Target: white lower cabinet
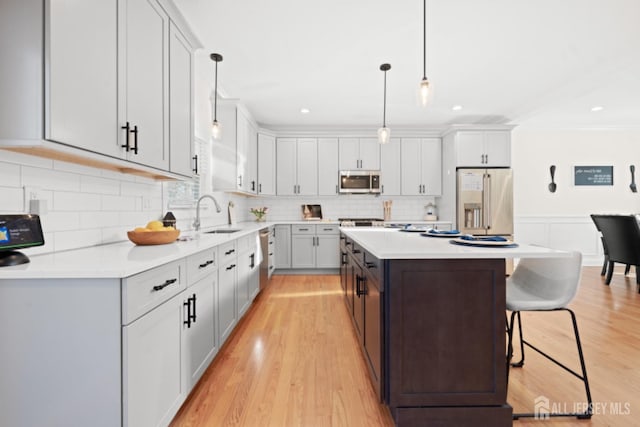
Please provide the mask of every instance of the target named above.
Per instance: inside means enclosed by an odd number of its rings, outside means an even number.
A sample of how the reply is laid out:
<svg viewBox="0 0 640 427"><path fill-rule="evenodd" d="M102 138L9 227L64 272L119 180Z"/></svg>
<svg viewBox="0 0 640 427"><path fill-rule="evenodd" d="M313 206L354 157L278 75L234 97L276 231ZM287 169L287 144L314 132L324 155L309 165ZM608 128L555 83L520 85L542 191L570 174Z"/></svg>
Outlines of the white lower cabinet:
<svg viewBox="0 0 640 427"><path fill-rule="evenodd" d="M291 268L340 268L339 243L339 225L327 224L329 225L291 225Z"/></svg>
<svg viewBox="0 0 640 427"><path fill-rule="evenodd" d="M291 251L291 225L285 224L277 224L274 228L274 244L275 248L274 261L274 265L275 269L289 269L292 267L291 260L292 262Z"/></svg>
<svg viewBox="0 0 640 427"><path fill-rule="evenodd" d="M222 345L230 335L238 320L236 300L237 300L237 271L238 273L235 241L218 247L220 261L218 291L218 329L219 345Z"/></svg>
<svg viewBox="0 0 640 427"><path fill-rule="evenodd" d="M237 296L236 303L238 318L241 318L248 309L259 290L259 267L260 261L259 242L257 233L242 238L238 240L237 277Z"/></svg>

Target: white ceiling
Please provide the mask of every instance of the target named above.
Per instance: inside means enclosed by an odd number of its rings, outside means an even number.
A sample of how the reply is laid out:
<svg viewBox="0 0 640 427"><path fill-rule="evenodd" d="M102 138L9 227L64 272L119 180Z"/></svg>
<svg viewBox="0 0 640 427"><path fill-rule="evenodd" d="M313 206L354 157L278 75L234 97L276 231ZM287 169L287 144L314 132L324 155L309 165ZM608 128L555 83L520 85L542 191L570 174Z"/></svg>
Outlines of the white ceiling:
<svg viewBox="0 0 640 427"><path fill-rule="evenodd" d="M640 127L640 0L427 0L427 73L433 89L429 105L424 109L418 105L417 90L422 74L423 4L420 0L174 0L204 45L205 53L216 52L225 56L219 66L219 87L228 97L241 99L261 125L272 128L337 126L342 127L380 127L382 120L383 74L379 65L387 61L392 67L388 74L387 124L390 128L411 127L429 128L457 124L515 124L521 126L560 127ZM604 107L602 111L592 113L591 108L597 105ZM462 111L452 111L453 105L463 105ZM312 112L304 115L299 112L303 106Z"/></svg>

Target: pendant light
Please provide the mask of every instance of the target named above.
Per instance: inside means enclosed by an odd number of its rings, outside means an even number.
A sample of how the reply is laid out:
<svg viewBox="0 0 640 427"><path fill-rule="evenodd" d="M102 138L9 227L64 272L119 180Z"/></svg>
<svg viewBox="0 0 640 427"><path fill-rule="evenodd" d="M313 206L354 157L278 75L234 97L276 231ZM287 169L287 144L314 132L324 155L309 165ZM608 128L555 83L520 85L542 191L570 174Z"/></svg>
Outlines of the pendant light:
<svg viewBox="0 0 640 427"><path fill-rule="evenodd" d="M215 79L214 102L214 117L212 125L212 135L215 140L220 139L221 135L221 126L217 120L217 102L218 92L217 87L218 63L222 61L223 59L222 55L215 53L211 53L210 57L215 63Z"/></svg>
<svg viewBox="0 0 640 427"><path fill-rule="evenodd" d="M419 87L419 91L420 101L422 106L426 106L428 101L429 93L429 82L426 76L426 0L423 0L424 9L423 20L423 77L420 83Z"/></svg>
<svg viewBox="0 0 640 427"><path fill-rule="evenodd" d="M383 110L383 122L382 127L378 129L378 142L381 144L385 144L389 142L390 138L390 129L386 125L386 79L387 71L391 68L391 64L385 63L380 66L380 70L384 71L384 87Z"/></svg>

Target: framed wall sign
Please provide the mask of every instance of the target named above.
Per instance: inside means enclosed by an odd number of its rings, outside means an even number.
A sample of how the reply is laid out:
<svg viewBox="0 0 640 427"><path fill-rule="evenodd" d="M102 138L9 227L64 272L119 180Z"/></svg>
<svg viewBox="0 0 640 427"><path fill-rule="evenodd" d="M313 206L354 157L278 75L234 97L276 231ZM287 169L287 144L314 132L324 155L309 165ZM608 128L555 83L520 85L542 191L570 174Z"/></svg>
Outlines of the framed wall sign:
<svg viewBox="0 0 640 427"><path fill-rule="evenodd" d="M574 166L574 184L577 186L613 186L613 166Z"/></svg>

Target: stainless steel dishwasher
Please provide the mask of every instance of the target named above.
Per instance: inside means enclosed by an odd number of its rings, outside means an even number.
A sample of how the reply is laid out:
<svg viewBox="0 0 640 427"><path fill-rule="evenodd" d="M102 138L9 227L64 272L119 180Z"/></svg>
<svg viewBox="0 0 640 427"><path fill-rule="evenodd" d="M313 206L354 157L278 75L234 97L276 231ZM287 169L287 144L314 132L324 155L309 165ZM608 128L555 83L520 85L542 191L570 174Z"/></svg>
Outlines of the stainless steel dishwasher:
<svg viewBox="0 0 640 427"><path fill-rule="evenodd" d="M259 276L260 290L262 290L267 286L269 279L269 237L271 232L271 228L262 228L259 233L261 250L262 254L262 259L259 268L260 272Z"/></svg>

